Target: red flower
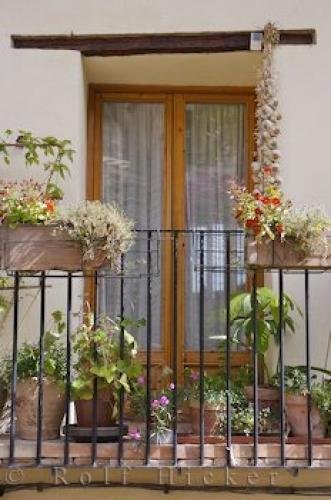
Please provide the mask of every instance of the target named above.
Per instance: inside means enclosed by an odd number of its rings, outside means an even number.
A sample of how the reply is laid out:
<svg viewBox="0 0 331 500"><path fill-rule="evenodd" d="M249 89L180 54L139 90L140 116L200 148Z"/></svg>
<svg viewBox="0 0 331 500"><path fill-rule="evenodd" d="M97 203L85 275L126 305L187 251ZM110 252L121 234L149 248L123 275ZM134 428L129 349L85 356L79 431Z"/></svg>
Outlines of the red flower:
<svg viewBox="0 0 331 500"><path fill-rule="evenodd" d="M263 213L263 212L260 208L256 208L255 210L255 214L258 215L262 215Z"/></svg>
<svg viewBox="0 0 331 500"><path fill-rule="evenodd" d="M267 196L262 196L261 199L262 203L266 205L270 204L270 198Z"/></svg>
<svg viewBox="0 0 331 500"><path fill-rule="evenodd" d="M49 199L45 199L44 203L45 203L47 211L51 213L53 213L55 210L55 204L53 200Z"/></svg>
<svg viewBox="0 0 331 500"><path fill-rule="evenodd" d="M263 172L266 174L272 174L273 170L273 167L269 165L265 165L267 166L263 166Z"/></svg>
<svg viewBox="0 0 331 500"><path fill-rule="evenodd" d="M247 219L247 220L245 224L246 227L254 230L255 235L256 234L259 232L261 225L260 227L260 222L258 217L253 218L255 219Z"/></svg>
<svg viewBox="0 0 331 500"><path fill-rule="evenodd" d="M271 203L276 206L280 205L281 204L281 200L277 197L275 197L271 199Z"/></svg>
<svg viewBox="0 0 331 500"><path fill-rule="evenodd" d="M254 194L254 198L257 200L260 200L261 198L261 194L259 192L255 192Z"/></svg>

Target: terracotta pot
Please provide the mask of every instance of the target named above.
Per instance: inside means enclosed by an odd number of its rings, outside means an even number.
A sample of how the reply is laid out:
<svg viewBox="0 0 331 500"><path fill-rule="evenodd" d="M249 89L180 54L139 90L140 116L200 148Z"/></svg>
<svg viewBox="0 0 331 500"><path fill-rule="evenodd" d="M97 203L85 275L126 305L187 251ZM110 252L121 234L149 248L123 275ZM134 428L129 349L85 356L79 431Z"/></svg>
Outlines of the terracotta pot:
<svg viewBox="0 0 331 500"><path fill-rule="evenodd" d="M35 379L27 379L18 382L16 392L16 414L17 418L16 427L17 435L20 439L35 440L37 436L38 406L38 381ZM60 428L64 416L65 406L65 396L63 391L61 391L56 383L45 378L43 384L43 402L42 425L42 440L58 439L60 436Z"/></svg>
<svg viewBox="0 0 331 500"><path fill-rule="evenodd" d="M259 409L270 408L274 413L279 412L280 404L280 391L278 388L258 386L258 403ZM247 386L243 389L247 398L250 402L254 402L254 386Z"/></svg>
<svg viewBox="0 0 331 500"><path fill-rule="evenodd" d="M257 242L253 236L246 237L245 258L247 265L254 268L288 268L293 269L297 268L316 269L331 268L331 239L328 248L326 257L320 254L306 256L302 251L298 250L294 242L289 239L283 242L279 238L273 241L268 239ZM327 235L329 240L330 235Z"/></svg>
<svg viewBox="0 0 331 500"><path fill-rule="evenodd" d="M217 405L205 403L203 411L204 411L204 432L205 436L208 436L217 434L219 423L219 417L220 413L224 411L224 405L222 404ZM191 416L191 420L192 430L194 434L200 434L200 403L197 401L190 401Z"/></svg>
<svg viewBox="0 0 331 500"><path fill-rule="evenodd" d="M285 397L286 412L289 424L291 428L291 432L293 436L307 436L308 432L308 418L307 395L299 395L287 394ZM311 416L312 438L323 438L326 433L326 422L323 421L321 414L318 408L313 405L311 411Z"/></svg>
<svg viewBox="0 0 331 500"><path fill-rule="evenodd" d="M114 398L112 390L108 389L98 391L97 404L97 427L108 427L114 424L113 414ZM75 401L75 406L77 421L77 426L84 427L93 428L93 398L87 400L83 399Z"/></svg>
<svg viewBox="0 0 331 500"><path fill-rule="evenodd" d="M76 271L85 268L96 269L106 264L105 252L96 250L94 261L84 262L80 243L73 240L63 231L60 231L56 225L48 226L23 225L22 224L13 229L5 226L0 226L0 268L4 269L28 271L61 270Z"/></svg>

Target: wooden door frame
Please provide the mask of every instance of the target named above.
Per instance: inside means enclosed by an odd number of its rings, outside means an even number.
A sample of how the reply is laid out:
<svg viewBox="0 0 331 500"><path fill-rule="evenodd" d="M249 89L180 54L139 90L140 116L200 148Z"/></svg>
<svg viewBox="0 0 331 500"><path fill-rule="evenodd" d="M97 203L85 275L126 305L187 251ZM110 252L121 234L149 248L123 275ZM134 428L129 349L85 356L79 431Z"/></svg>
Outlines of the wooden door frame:
<svg viewBox="0 0 331 500"><path fill-rule="evenodd" d="M254 153L254 135L255 91L253 87L166 86L114 85L91 84L89 88L87 115L87 178L86 195L89 200L100 199L102 174L102 150L101 107L103 101L122 102L161 102L165 104L165 155L163 175L165 179L163 197L163 228L168 229L185 229L185 224L182 197L185 187L185 115L185 102L244 103L247 107L245 126L245 134L247 138L247 186L252 188L251 165ZM178 317L177 331L179 345L184 345L185 319L184 297L185 277L185 249L179 237L178 265L178 275L179 291L177 299ZM162 281L162 301L161 312L165 318L172 318L171 288L172 284L172 255L171 242L165 242ZM151 353L153 364L173 364L172 353L173 324L169 321L164 321L162 327L161 342L164 350ZM184 350L178 349L177 364L193 366L198 364L198 353L188 352L184 357ZM231 363L234 368L250 362L250 353L234 352ZM212 367L220 363L218 353L205 353L205 365ZM93 294L93 285L90 281L86 288L90 298ZM173 165L176 165L176 174L174 170Z"/></svg>

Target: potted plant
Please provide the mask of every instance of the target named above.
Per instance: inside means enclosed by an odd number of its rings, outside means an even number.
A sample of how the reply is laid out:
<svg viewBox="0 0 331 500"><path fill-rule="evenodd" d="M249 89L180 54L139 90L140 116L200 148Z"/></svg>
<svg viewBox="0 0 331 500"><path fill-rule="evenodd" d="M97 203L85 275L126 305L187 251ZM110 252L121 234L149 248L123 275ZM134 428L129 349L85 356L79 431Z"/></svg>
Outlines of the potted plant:
<svg viewBox="0 0 331 500"><path fill-rule="evenodd" d="M172 442L173 438L173 423L174 419L173 408L173 393L175 386L169 377L172 372L167 366L161 373L161 380L165 387L157 389L153 388L151 392L150 408L151 428L150 442L158 444L168 444ZM146 409L147 401L147 395L146 378L142 373L138 376L135 384L129 399L131 413L135 420L138 424L137 429L140 438L144 436L146 428L146 421L147 413ZM177 394L177 405L180 406L182 393Z"/></svg>
<svg viewBox="0 0 331 500"><path fill-rule="evenodd" d="M256 293L256 312L257 334L257 349L262 358L264 373L266 376L267 384L263 386L259 385L258 392L259 408L270 408L276 412L279 408L279 389L275 388L271 383L271 379L268 368L264 361L263 357L269 348L271 339L278 343L280 326L279 321L279 297L274 291L267 287L258 287ZM251 293L243 292L232 296L230 303L230 312L231 342L237 345L241 345L246 349L252 351L254 339L253 332L253 319L252 315L253 303L253 297ZM283 301L282 329L289 330L294 334L295 328L293 316L296 313L303 315L300 309L288 294L283 294ZM244 388L246 395L250 401L254 401L254 389L251 384L252 380L251 371L248 371L247 383L250 384Z"/></svg>
<svg viewBox="0 0 331 500"><path fill-rule="evenodd" d="M19 182L0 181L0 197L0 267L4 269L31 271L39 271L54 269L75 271L86 268L96 269L104 265L109 265L115 268L119 266L120 255L128 250L132 241L132 223L114 205L97 202L87 202L77 207L62 211L57 207L57 202L64 196L56 178L64 179L69 172L69 163L73 161L73 151L69 140L60 140L54 137L37 137L26 131L21 131L16 143L9 143L12 131L6 131L3 138L0 138L0 152L6 164L10 163L8 148L14 146L23 149L26 164L31 166L42 165L46 178L43 182L36 182L30 179Z"/></svg>
<svg viewBox="0 0 331 500"><path fill-rule="evenodd" d="M74 399L77 418L77 425L80 427L93 428L93 397L95 382L97 387L96 399L97 409L97 427L108 427L116 423L118 415L119 392L122 387L126 394L131 392L133 382L142 370L137 358L137 344L135 338L123 327L128 325L128 319L121 324L119 320L114 321L106 317L101 318L98 324L94 324L93 315L89 313L85 315L83 324L78 327L73 338L73 350L76 356L76 361L74 365L74 378L72 384L72 394ZM122 328L124 328L123 334L124 340L122 356L120 337Z"/></svg>
<svg viewBox="0 0 331 500"><path fill-rule="evenodd" d="M241 435L248 436L252 434L254 430L254 407L242 391L234 389L231 393L231 430L234 435ZM258 432L263 435L267 434L269 435L275 432L275 417L270 406L263 405L259 409L257 417L258 419ZM223 430L225 433L226 419L225 417L223 425Z"/></svg>
<svg viewBox="0 0 331 500"><path fill-rule="evenodd" d="M218 435L221 421L226 405L226 395L224 378L219 374L209 374L205 373L203 381L204 387L204 403L203 407L204 427L205 436ZM185 384L184 395L188 403L190 411L190 418L193 434L200 434L200 373L186 368L185 371Z"/></svg>
<svg viewBox="0 0 331 500"><path fill-rule="evenodd" d="M65 327L61 311L54 311L52 315L53 327L45 333L43 351L44 362L43 373L42 439L46 440L60 438L60 427L64 416L65 404L64 383L66 371L66 362L65 349L60 337ZM16 427L17 437L22 439L33 440L37 438L38 416L38 398L39 392L38 387L40 350L38 344L30 342L24 342L18 350L17 357L16 415ZM10 385L12 365L11 360L7 358L2 367L2 378L6 383L6 389L10 392Z"/></svg>
<svg viewBox="0 0 331 500"><path fill-rule="evenodd" d="M308 398L306 368L301 367L285 367L285 388L286 392L285 397L286 412L292 435L295 436L307 436L308 432ZM319 382L313 381L311 387L311 426L313 438L321 438L325 437L328 423L331 413L331 385L329 381ZM319 368L315 370L322 371Z"/></svg>

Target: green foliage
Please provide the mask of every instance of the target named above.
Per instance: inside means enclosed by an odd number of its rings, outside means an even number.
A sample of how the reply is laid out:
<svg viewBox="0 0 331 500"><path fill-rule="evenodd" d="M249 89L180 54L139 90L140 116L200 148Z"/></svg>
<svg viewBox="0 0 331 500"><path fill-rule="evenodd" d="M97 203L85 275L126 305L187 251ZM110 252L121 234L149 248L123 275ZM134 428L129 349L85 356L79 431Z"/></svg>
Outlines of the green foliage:
<svg viewBox="0 0 331 500"><path fill-rule="evenodd" d="M218 373L214 374L210 374L204 373L203 383L204 385L204 399L205 403L223 406L226 401L226 383L223 376ZM185 384L184 395L187 400L195 401L199 401L200 397L200 373L187 368L185 368L184 376L185 378Z"/></svg>
<svg viewBox="0 0 331 500"><path fill-rule="evenodd" d="M26 166L41 166L48 176L45 189L45 194L49 195L52 199L60 199L63 195L62 191L57 184L53 182L53 178L57 177L64 180L70 172L69 164L73 163L73 157L74 151L71 147L71 141L65 139L61 140L53 136L49 136L39 137L32 134L32 132L24 130L19 130L17 139L13 138L14 134L12 130L6 129L0 137L0 156L6 165L10 165L9 144L21 147L23 151Z"/></svg>
<svg viewBox="0 0 331 500"><path fill-rule="evenodd" d="M331 381L330 380L319 383L316 383L312 385L311 394L313 403L317 406L325 420L330 421L331 419Z"/></svg>
<svg viewBox="0 0 331 500"><path fill-rule="evenodd" d="M331 419L331 371L312 366L311 368L312 372L311 379L311 397L312 401L321 412L325 418ZM308 393L307 384L307 370L306 366L284 366L284 385L286 393L297 395L303 395ZM330 379L320 382L316 381L317 373L327 375ZM280 382L279 375L276 375L273 380L274 385L279 386Z"/></svg>
<svg viewBox="0 0 331 500"><path fill-rule="evenodd" d="M66 325L63 319L63 315L61 311L53 311L52 316L53 324L52 328L45 333L43 350L44 362L44 367L43 372L44 376L57 382L62 385L64 379L66 374L66 354L64 346L60 339ZM38 377L40 367L39 358L40 351L38 343L24 342L18 350L17 357L17 374L18 380L23 380L31 378ZM12 361L8 356L1 364L0 378L5 385L9 385L11 379Z"/></svg>
<svg viewBox="0 0 331 500"><path fill-rule="evenodd" d="M118 319L114 321L106 317L102 318L97 325L94 325L92 314L87 314L84 322L76 331L73 338L73 350L77 357L74 367L75 375L72 384L72 392L74 399L93 399L93 381L97 378L99 390L109 387L113 387L115 399L117 398L119 389L123 388L125 392L130 393L135 380L142 371L140 363L136 360L137 352L137 343L134 337L126 330L124 325L139 326L142 322L134 322L127 319L121 323ZM121 354L121 332L123 328L123 351ZM118 412L116 403L114 415Z"/></svg>
<svg viewBox="0 0 331 500"><path fill-rule="evenodd" d="M5 313L9 310L10 306L10 303L7 298L3 293L0 293L0 315ZM11 284L12 280L7 276L1 276L0 274L0 292L6 291L7 288L11 286Z"/></svg>
<svg viewBox="0 0 331 500"><path fill-rule="evenodd" d="M268 350L271 337L278 343L279 339L279 296L268 287L258 287L256 295L256 312L257 334L257 346L259 354L263 354ZM244 337L244 346L249 349L252 349L253 343L253 293L239 293L232 297L230 303L231 342L238 344L242 343ZM282 328L287 329L294 333L295 329L294 321L292 315L296 312L303 315L300 309L288 294L283 294L283 315Z"/></svg>

